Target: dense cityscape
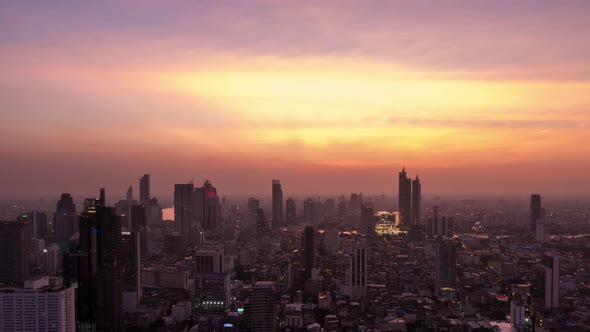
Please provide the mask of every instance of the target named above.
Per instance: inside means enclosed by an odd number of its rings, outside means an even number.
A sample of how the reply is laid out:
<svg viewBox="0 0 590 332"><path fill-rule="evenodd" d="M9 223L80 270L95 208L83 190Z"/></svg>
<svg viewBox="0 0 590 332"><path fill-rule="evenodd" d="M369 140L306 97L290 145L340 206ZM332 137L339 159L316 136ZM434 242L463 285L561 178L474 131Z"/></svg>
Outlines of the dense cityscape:
<svg viewBox="0 0 590 332"><path fill-rule="evenodd" d="M384 195L368 196L358 193L328 197L291 197L279 179L270 181L268 196L228 199L211 182L175 184L170 208L151 195L149 173L139 179L139 196L134 196L134 186L129 186L126 197L109 197L106 189L99 189L95 198L81 198L64 192L57 200L2 201L0 231L0 331L482 331L585 331L590 329L590 281L589 210L586 200L558 199L551 203L538 194L516 198L448 198L423 196L421 178L409 176L404 167L399 173L399 187Z"/></svg>

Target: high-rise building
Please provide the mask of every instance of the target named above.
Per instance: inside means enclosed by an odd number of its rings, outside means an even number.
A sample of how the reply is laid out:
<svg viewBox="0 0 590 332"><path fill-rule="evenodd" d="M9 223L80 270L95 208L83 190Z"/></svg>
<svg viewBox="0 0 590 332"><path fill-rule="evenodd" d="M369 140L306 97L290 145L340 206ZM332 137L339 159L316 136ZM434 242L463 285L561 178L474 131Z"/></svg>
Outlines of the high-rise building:
<svg viewBox="0 0 590 332"><path fill-rule="evenodd" d="M399 207L400 225L405 226L410 226L412 222L412 196L411 192L412 188L412 179L408 178L404 167L400 173L399 171Z"/></svg>
<svg viewBox="0 0 590 332"><path fill-rule="evenodd" d="M194 191L194 187L192 183L187 184L175 184L174 199L174 216L175 230L182 236L184 244L185 245L191 244L191 228L193 220L193 215L194 201L193 197Z"/></svg>
<svg viewBox="0 0 590 332"><path fill-rule="evenodd" d="M132 205L130 212L131 212L129 220L130 220L130 230L138 233L141 251L141 257L144 258L147 256L148 247L147 249L147 218L146 207L142 205Z"/></svg>
<svg viewBox="0 0 590 332"><path fill-rule="evenodd" d="M538 219L536 220L535 233L535 240L538 242L545 242L544 222L544 220L542 219Z"/></svg>
<svg viewBox="0 0 590 332"><path fill-rule="evenodd" d="M346 285L343 292L346 295L356 298L361 298L367 296L367 266L368 252L366 240L363 236L357 243L354 253L351 257L349 269L346 274Z"/></svg>
<svg viewBox="0 0 590 332"><path fill-rule="evenodd" d="M257 237L260 238L264 237L269 235L269 225L263 210L263 209L258 208L256 213Z"/></svg>
<svg viewBox="0 0 590 332"><path fill-rule="evenodd" d="M533 234L535 234L535 229L537 220L542 218L541 201L541 196L538 194L532 194L531 197L530 221L530 229Z"/></svg>
<svg viewBox="0 0 590 332"><path fill-rule="evenodd" d="M122 309L126 312L134 314L139 306L142 295L141 280L141 239L140 232L136 231L121 231L121 252L120 256L122 259L121 269L122 281L123 303Z"/></svg>
<svg viewBox="0 0 590 332"><path fill-rule="evenodd" d="M275 229L283 225L283 195L280 180L272 180L272 228Z"/></svg>
<svg viewBox="0 0 590 332"><path fill-rule="evenodd" d="M29 277L29 239L27 235L25 223L17 221L10 222L4 221L0 221L0 285L22 285Z"/></svg>
<svg viewBox="0 0 590 332"><path fill-rule="evenodd" d="M286 220L288 225L293 225L295 224L297 219L296 206L295 202L293 198L288 198L286 201Z"/></svg>
<svg viewBox="0 0 590 332"><path fill-rule="evenodd" d="M244 311L245 331L260 332L274 332L276 329L275 294L274 283L266 281L258 281L252 289L248 299L244 305Z"/></svg>
<svg viewBox="0 0 590 332"><path fill-rule="evenodd" d="M306 223L309 223L313 225L318 225L321 221L321 207L319 202L315 201L311 198L309 198L304 201L304 218Z"/></svg>
<svg viewBox="0 0 590 332"><path fill-rule="evenodd" d="M456 245L454 239L437 239L436 244L435 281L435 292L439 299L451 300L456 297Z"/></svg>
<svg viewBox="0 0 590 332"><path fill-rule="evenodd" d="M139 204L143 205L148 206L150 198L150 175L148 174L144 174L144 176L140 178L140 193Z"/></svg>
<svg viewBox="0 0 590 332"><path fill-rule="evenodd" d="M542 277L544 290L543 292L545 309L559 308L560 304L560 258L558 254L554 253L547 253L542 258L542 260L539 266L543 274Z"/></svg>
<svg viewBox="0 0 590 332"><path fill-rule="evenodd" d="M438 206L433 206L433 212L432 217L427 219L427 237L430 238L449 237L453 236L453 218L440 216L438 212Z"/></svg>
<svg viewBox="0 0 590 332"><path fill-rule="evenodd" d="M72 196L68 193L62 193L60 199L57 203L56 210L54 214L54 227L55 241L59 244L61 249L65 252L68 246L69 239L77 232L79 231L79 224L78 217L76 214L76 205L74 204Z"/></svg>
<svg viewBox="0 0 590 332"><path fill-rule="evenodd" d="M316 263L316 249L315 228L312 226L306 226L304 232L302 249L303 251L303 255L305 274L306 279L311 277L311 271Z"/></svg>
<svg viewBox="0 0 590 332"><path fill-rule="evenodd" d="M75 309L75 287L54 286L50 285L48 277L43 277L35 280L28 280L24 282L24 287L12 287L0 288L0 331L49 331L72 332L76 332Z"/></svg>
<svg viewBox="0 0 590 332"><path fill-rule="evenodd" d="M331 218L335 216L336 214L335 200L333 199L327 199L325 204L326 208L325 213L326 217Z"/></svg>
<svg viewBox="0 0 590 332"><path fill-rule="evenodd" d="M41 212L34 210L33 211L19 215L17 220L25 223L26 227L27 237L30 239L45 239L48 230L47 219L45 212Z"/></svg>
<svg viewBox="0 0 590 332"><path fill-rule="evenodd" d="M61 268L62 264L62 256L60 248L56 243L52 243L47 245L45 250L47 257L47 266L46 271L49 273L56 273Z"/></svg>
<svg viewBox="0 0 590 332"><path fill-rule="evenodd" d="M224 272L223 262L224 258L223 250L198 250L195 254L195 278L193 298L193 319L196 320L204 316L222 316L226 307L229 303L230 299L230 275Z"/></svg>
<svg viewBox="0 0 590 332"><path fill-rule="evenodd" d="M203 229L206 231L218 230L221 226L221 206L216 188L212 186L211 182L208 179L201 188L194 188L193 201L194 220L200 223Z"/></svg>
<svg viewBox="0 0 590 332"><path fill-rule="evenodd" d="M420 180L417 175L416 179L412 181L412 213L411 218L412 216L412 225L416 225L420 224L421 220L421 184Z"/></svg>
<svg viewBox="0 0 590 332"><path fill-rule="evenodd" d="M120 251L121 241L121 221L112 208L105 206L104 191L101 191L101 199L85 199L86 211L81 214L80 221L78 292L78 305L77 329L82 330L99 330L122 331L122 284Z"/></svg>
<svg viewBox="0 0 590 332"><path fill-rule="evenodd" d="M126 198L128 205L129 206L133 205L133 187L131 186L129 186L127 191Z"/></svg>

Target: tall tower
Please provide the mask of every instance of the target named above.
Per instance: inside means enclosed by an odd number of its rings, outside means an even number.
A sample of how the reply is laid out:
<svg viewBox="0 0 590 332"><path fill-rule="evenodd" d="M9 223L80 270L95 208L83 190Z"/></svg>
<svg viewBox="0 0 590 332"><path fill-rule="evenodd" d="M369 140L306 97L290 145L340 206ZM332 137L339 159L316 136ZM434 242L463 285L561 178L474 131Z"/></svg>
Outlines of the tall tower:
<svg viewBox="0 0 590 332"><path fill-rule="evenodd" d="M288 225L294 225L296 222L296 207L295 202L293 198L288 198L286 201L286 220Z"/></svg>
<svg viewBox="0 0 590 332"><path fill-rule="evenodd" d="M400 173L399 171L399 205L400 225L407 226L411 225L412 221L412 179L408 178L404 167Z"/></svg>
<svg viewBox="0 0 590 332"><path fill-rule="evenodd" d="M348 291L348 295L357 298L365 297L367 293L367 263L368 253L366 240L363 236L357 243L353 256L351 257L349 270L346 277L346 284Z"/></svg>
<svg viewBox="0 0 590 332"><path fill-rule="evenodd" d="M123 294L123 310L130 313L134 313L139 306L142 295L141 278L141 256L142 252L141 247L141 239L140 232L134 231L121 231L121 256L123 261L121 265Z"/></svg>
<svg viewBox="0 0 590 332"><path fill-rule="evenodd" d="M544 298L545 308L548 309L558 308L560 305L560 258L558 254L550 253L546 253L543 257L540 265L544 273Z"/></svg>
<svg viewBox="0 0 590 332"><path fill-rule="evenodd" d="M454 240L450 239L438 239L436 243L435 288L435 292L439 299L445 299L450 300L455 298L456 294L456 248Z"/></svg>
<svg viewBox="0 0 590 332"><path fill-rule="evenodd" d="M72 196L68 193L62 193L61 197L56 206L56 211L54 214L54 230L56 242L60 245L60 248L64 251L67 249L69 240L75 233L79 231L79 222L76 213L76 205L74 204Z"/></svg>
<svg viewBox="0 0 590 332"><path fill-rule="evenodd" d="M29 238L27 235L25 223L16 221L12 222L4 221L0 221L0 284L7 284L22 285L29 277Z"/></svg>
<svg viewBox="0 0 590 332"><path fill-rule="evenodd" d="M139 203L142 205L149 206L150 194L150 175L148 174L144 174L144 176L140 178L140 196Z"/></svg>
<svg viewBox="0 0 590 332"><path fill-rule="evenodd" d="M77 325L79 330L98 330L121 331L123 322L122 313L122 290L123 282L121 272L121 221L112 208L104 206L104 192L101 190L101 199L85 199L86 211L80 215L80 236L79 245L80 249L78 285L78 318Z"/></svg>
<svg viewBox="0 0 590 332"><path fill-rule="evenodd" d="M197 320L202 317L209 316L222 316L226 307L229 303L230 299L230 275L224 272L223 262L224 258L224 254L223 250L198 250L195 254L195 277L193 299L193 319Z"/></svg>
<svg viewBox="0 0 590 332"><path fill-rule="evenodd" d="M312 226L306 226L304 231L303 242L304 265L306 278L311 278L311 269L315 266L316 260L316 256L315 233L315 228Z"/></svg>
<svg viewBox="0 0 590 332"><path fill-rule="evenodd" d="M194 189L193 206L194 215L193 219L197 222L199 222L204 230L217 230L221 225L221 203L220 203L216 188L212 186L211 182L207 179L202 187Z"/></svg>
<svg viewBox="0 0 590 332"><path fill-rule="evenodd" d="M542 218L541 203L541 196L538 194L532 194L531 197L530 223L530 230L534 235L536 232L536 224L537 220Z"/></svg>
<svg viewBox="0 0 590 332"><path fill-rule="evenodd" d="M244 305L245 331L260 332L274 332L276 328L275 295L274 290L274 283L267 281L258 281L253 287L249 298Z"/></svg>
<svg viewBox="0 0 590 332"><path fill-rule="evenodd" d="M194 187L192 183L187 184L175 184L174 199L174 215L175 229L183 238L184 245L187 245L191 243L191 227L193 219L193 193Z"/></svg>
<svg viewBox="0 0 590 332"><path fill-rule="evenodd" d="M420 179L416 175L416 179L412 181L412 225L416 225L420 223L421 219L421 186Z"/></svg>
<svg viewBox="0 0 590 332"><path fill-rule="evenodd" d="M283 225L283 194L280 182L280 180L272 180L272 228L275 229Z"/></svg>

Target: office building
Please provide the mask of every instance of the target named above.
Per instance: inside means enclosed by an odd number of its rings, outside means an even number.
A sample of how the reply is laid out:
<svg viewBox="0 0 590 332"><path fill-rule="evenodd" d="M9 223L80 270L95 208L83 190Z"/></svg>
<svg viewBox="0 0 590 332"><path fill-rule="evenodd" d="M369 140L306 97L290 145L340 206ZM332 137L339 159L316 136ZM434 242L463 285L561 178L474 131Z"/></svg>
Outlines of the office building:
<svg viewBox="0 0 590 332"><path fill-rule="evenodd" d="M223 265L224 257L223 250L198 250L195 254L195 273L193 303L193 319L197 320L205 316L222 316L226 307L229 303L230 299L230 277L229 273L224 273L224 269Z"/></svg>
<svg viewBox="0 0 590 332"><path fill-rule="evenodd" d="M400 226L410 226L412 222L412 192L412 179L408 178L404 167L400 173L399 171L399 204Z"/></svg>
<svg viewBox="0 0 590 332"><path fill-rule="evenodd" d="M105 206L105 199L104 190L101 190L100 199L85 199L86 210L80 216L80 228L78 268L78 276L77 329L82 330L99 330L122 331L122 284L120 251L121 239L121 222L114 209Z"/></svg>
<svg viewBox="0 0 590 332"><path fill-rule="evenodd" d="M428 218L427 223L427 238L453 237L453 218L440 216L438 210L438 206L434 206L433 209L432 217Z"/></svg>
<svg viewBox="0 0 590 332"><path fill-rule="evenodd" d="M275 229L283 225L283 194L280 182L280 180L272 180L272 228Z"/></svg>
<svg viewBox="0 0 590 332"><path fill-rule="evenodd" d="M47 245L45 249L47 260L46 272L51 273L57 273L61 268L63 259L61 251L59 246L55 243L50 243L52 244Z"/></svg>
<svg viewBox="0 0 590 332"><path fill-rule="evenodd" d="M17 221L10 222L4 221L0 221L0 285L22 285L29 277L29 240L25 223Z"/></svg>
<svg viewBox="0 0 590 332"><path fill-rule="evenodd" d="M366 240L363 236L358 241L352 257L351 255L349 268L346 272L346 284L343 288L343 294L356 298L362 298L367 296L367 278L368 250Z"/></svg>
<svg viewBox="0 0 590 332"><path fill-rule="evenodd" d="M305 275L306 279L311 277L311 271L316 263L316 251L315 228L312 226L305 226L304 234L302 238L303 242L302 246Z"/></svg>
<svg viewBox="0 0 590 332"><path fill-rule="evenodd" d="M412 212L411 216L412 220L412 225L417 225L421 223L421 184L420 179L416 175L416 179L412 181Z"/></svg>
<svg viewBox="0 0 590 332"><path fill-rule="evenodd" d="M269 224L264 213L263 209L258 208L260 209L257 209L256 218L256 224L257 236L259 239L263 237L269 236L270 232Z"/></svg>
<svg viewBox="0 0 590 332"><path fill-rule="evenodd" d="M532 194L531 197L530 219L530 229L533 234L535 234L535 232L536 224L537 220L542 218L541 197L539 194Z"/></svg>
<svg viewBox="0 0 590 332"><path fill-rule="evenodd" d="M65 252L67 249L69 240L73 235L79 231L79 221L76 212L76 206L73 202L72 196L68 193L63 193L56 206L56 211L54 214L54 233L56 242L59 244L61 249Z"/></svg>
<svg viewBox="0 0 590 332"><path fill-rule="evenodd" d="M538 242L545 242L544 222L544 219L538 219L536 220L535 231L535 240Z"/></svg>
<svg viewBox="0 0 590 332"><path fill-rule="evenodd" d="M148 252L147 239L147 218L146 207L142 205L132 205L130 209L130 214L129 218L130 222L130 226L129 230L139 233L137 235L139 238L141 251L141 257L144 258L146 257Z"/></svg>
<svg viewBox="0 0 590 332"><path fill-rule="evenodd" d="M296 206L295 201L293 198L288 198L286 201L286 221L287 225L292 225L296 224L297 218Z"/></svg>
<svg viewBox="0 0 590 332"><path fill-rule="evenodd" d="M194 220L199 223L205 231L217 231L221 226L221 205L216 188L212 186L211 182L207 179L202 187L194 189L193 200L193 206Z"/></svg>
<svg viewBox="0 0 590 332"><path fill-rule="evenodd" d="M141 239L141 232L137 231L121 231L121 238L120 255L122 263L121 266L122 283L123 309L125 312L132 313L136 312L137 308L139 307L142 295L141 279L141 260L142 256Z"/></svg>
<svg viewBox="0 0 590 332"><path fill-rule="evenodd" d="M453 300L456 296L456 261L457 257L456 252L456 242L452 239L437 239L436 244L435 275L435 292L436 296L443 300Z"/></svg>
<svg viewBox="0 0 590 332"><path fill-rule="evenodd" d="M144 176L140 178L140 191L139 204L141 205L148 206L150 198L150 175L148 174L144 174Z"/></svg>
<svg viewBox="0 0 590 332"><path fill-rule="evenodd" d="M554 253L548 253L543 255L541 262L538 268L542 273L541 277L543 290L544 308L549 309L559 308L560 304L560 258L558 254Z"/></svg>
<svg viewBox="0 0 590 332"><path fill-rule="evenodd" d="M266 281L258 281L252 289L249 297L244 306L244 313L245 331L260 332L272 332L276 331L276 325L275 296L274 283Z"/></svg>
<svg viewBox="0 0 590 332"><path fill-rule="evenodd" d="M175 230L183 237L183 243L185 246L191 244L191 228L193 220L193 210L194 206L193 201L194 187L192 183L187 184L175 184L174 199L174 216Z"/></svg>
<svg viewBox="0 0 590 332"><path fill-rule="evenodd" d="M76 332L75 309L75 287L51 286L48 277L44 277L33 280L28 280L24 282L24 287L8 287L0 288L0 332L17 331Z"/></svg>

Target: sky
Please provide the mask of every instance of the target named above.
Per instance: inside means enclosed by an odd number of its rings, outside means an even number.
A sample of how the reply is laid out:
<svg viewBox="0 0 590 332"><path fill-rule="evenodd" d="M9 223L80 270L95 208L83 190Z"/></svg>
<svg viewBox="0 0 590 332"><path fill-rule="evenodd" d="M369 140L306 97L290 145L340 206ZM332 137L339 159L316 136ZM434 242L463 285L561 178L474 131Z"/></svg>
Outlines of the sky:
<svg viewBox="0 0 590 332"><path fill-rule="evenodd" d="M93 192L102 187L120 196L145 173L151 173L153 193L172 194L174 183L211 181L222 194L270 193L272 179L281 179L285 194L354 192L397 194L397 174L404 165L410 177L420 176L424 194L538 193L584 195L590 187L590 1L343 1L0 1L0 196Z"/></svg>

